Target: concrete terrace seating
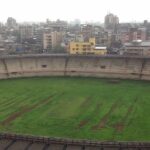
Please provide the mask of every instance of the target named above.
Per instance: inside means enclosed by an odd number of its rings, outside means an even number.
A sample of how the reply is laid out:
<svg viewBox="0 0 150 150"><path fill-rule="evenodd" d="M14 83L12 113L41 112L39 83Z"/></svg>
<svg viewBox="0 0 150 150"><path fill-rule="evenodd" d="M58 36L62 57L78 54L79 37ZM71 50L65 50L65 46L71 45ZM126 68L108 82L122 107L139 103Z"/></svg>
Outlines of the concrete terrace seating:
<svg viewBox="0 0 150 150"><path fill-rule="evenodd" d="M71 76L81 76L102 77L111 78L134 79L139 79L150 80L150 57L140 57L136 56L132 57L126 56L76 56L62 55L56 54L58 55L33 55L11 56L1 56L0 59L0 77L1 79L8 78L25 77L38 76L66 76L64 75Z"/></svg>

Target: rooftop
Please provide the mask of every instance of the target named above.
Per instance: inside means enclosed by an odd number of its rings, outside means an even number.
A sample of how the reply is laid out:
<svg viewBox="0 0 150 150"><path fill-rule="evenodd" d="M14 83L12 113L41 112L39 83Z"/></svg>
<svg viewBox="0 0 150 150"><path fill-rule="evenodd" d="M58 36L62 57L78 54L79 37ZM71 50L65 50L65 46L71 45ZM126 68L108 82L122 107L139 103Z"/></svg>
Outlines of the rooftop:
<svg viewBox="0 0 150 150"><path fill-rule="evenodd" d="M93 49L98 50L103 50L108 48L104 46L103 46L97 46Z"/></svg>
<svg viewBox="0 0 150 150"><path fill-rule="evenodd" d="M130 43L127 43L123 44L127 47L132 46L136 47L135 46L150 47L150 41L144 41L136 40L138 41L134 41Z"/></svg>

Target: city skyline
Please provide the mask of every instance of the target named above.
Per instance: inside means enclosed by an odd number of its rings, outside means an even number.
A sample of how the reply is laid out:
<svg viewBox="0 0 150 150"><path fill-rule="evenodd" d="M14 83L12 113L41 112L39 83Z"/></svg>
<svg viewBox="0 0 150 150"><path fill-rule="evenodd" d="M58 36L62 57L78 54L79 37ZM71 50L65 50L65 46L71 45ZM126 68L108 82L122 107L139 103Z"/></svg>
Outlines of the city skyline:
<svg viewBox="0 0 150 150"><path fill-rule="evenodd" d="M51 20L55 20L59 19L61 20L65 20L69 22L74 20L77 19L81 20L82 24L84 22L99 22L103 23L104 22L104 18L109 12L114 14L118 16L121 23L122 22L143 22L143 20L150 20L150 16L148 16L149 5L150 3L148 0L145 0L138 2L136 0L132 0L132 1L127 0L124 2L117 0L109 1L111 0L106 0L102 2L97 0L82 1L78 0L65 0L61 1L57 0L53 1L54 0L42 0L44 1L38 0L40 1L32 0L22 0L21 2L18 0L8 1L10 0L6 0L2 2L1 3L2 8L0 10L0 21L2 22L6 22L7 18L10 17L16 18L17 22L25 22L23 21L32 22L42 22L46 20L47 18Z"/></svg>

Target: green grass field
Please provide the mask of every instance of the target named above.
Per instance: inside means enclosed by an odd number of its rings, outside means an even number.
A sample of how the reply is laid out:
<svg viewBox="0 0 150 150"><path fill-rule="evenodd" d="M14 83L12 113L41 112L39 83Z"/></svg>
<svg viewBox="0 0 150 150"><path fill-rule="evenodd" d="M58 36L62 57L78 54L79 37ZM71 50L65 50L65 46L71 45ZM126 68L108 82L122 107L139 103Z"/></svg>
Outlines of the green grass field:
<svg viewBox="0 0 150 150"><path fill-rule="evenodd" d="M146 81L142 81L122 80L117 83L113 83L106 79L86 78L48 77L41 77L39 78L11 79L7 80L0 80L0 132L7 132L23 134L29 134L56 137L60 137L80 139L107 140L132 141L150 141L150 82Z"/></svg>

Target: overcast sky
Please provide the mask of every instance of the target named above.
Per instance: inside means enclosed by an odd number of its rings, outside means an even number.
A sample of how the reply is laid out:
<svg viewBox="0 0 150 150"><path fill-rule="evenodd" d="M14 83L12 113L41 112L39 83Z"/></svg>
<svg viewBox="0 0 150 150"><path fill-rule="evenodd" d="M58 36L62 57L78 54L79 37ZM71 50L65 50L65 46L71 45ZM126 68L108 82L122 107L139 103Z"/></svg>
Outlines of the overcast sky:
<svg viewBox="0 0 150 150"><path fill-rule="evenodd" d="M110 12L118 16L120 20L120 22L135 22L133 21L141 22L146 19L150 21L150 0L0 0L0 21L5 22L6 22L7 18L10 17L15 17L18 22L29 21L45 21L47 17L51 20L55 20L59 18L60 19L70 21L75 19L79 19L84 22L85 21L97 21L103 23L104 21L104 16L109 12Z"/></svg>

